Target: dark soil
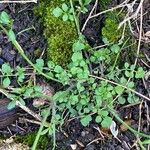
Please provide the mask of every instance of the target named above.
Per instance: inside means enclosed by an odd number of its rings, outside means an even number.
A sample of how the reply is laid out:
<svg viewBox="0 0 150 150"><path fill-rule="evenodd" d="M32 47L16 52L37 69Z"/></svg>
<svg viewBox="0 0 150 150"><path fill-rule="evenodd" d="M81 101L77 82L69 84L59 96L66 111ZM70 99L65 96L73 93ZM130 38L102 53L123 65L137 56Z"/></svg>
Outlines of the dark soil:
<svg viewBox="0 0 150 150"><path fill-rule="evenodd" d="M36 17L34 16L32 8L33 8L33 5L31 4L24 4L20 5L16 4L8 4L10 5L4 4L0 4L0 11L2 11L4 10L9 13L14 21L14 25L13 28L15 32L16 34L17 32L17 40L20 44L24 50L26 54L31 60L35 60L35 57L34 52L38 49L40 54L45 48L45 39L41 36L42 30L40 27ZM0 33L0 45L1 53L0 57L1 59L1 63L4 62L8 62L12 65L17 65L15 64L24 65L26 64L25 62L16 51L14 47L12 46L11 42L8 41L6 35L1 32ZM26 31L24 31L26 29L30 29Z"/></svg>
<svg viewBox="0 0 150 150"><path fill-rule="evenodd" d="M136 142L135 136L128 130L120 124L118 122L117 127L119 130L118 140L114 138L108 129L103 129L97 124L91 123L89 127L82 127L78 119L75 119L71 121L66 121L65 125L56 133L57 147L60 150L71 150L71 146L73 145L77 147L76 150L117 150L124 150L137 149L137 147L132 145ZM3 4L0 4L0 11L4 10L8 12L14 20L14 30L16 34L28 28L34 27L35 28L23 32L17 35L17 39L30 59L33 61L36 59L34 54L35 50L39 49L41 53L46 47L46 42L42 34L42 29L39 23L33 13L33 4L11 4L7 5ZM18 64L23 65L27 65L25 61L21 58L12 45L7 39L6 35L0 32L0 52L1 50L0 59L0 64L5 62L9 62L14 67ZM100 22L103 18L98 17L90 21L85 29L84 33L87 39L91 44L93 46L100 44L101 40L99 36L101 31L102 25ZM128 106L124 107L120 106L119 107L118 111L124 121L136 129L138 128L139 114L139 104L133 106ZM8 126L10 130L6 129L0 130L3 136L4 135L25 134L36 130L37 126L27 123L23 123L17 120L16 124ZM141 131L146 133L146 134L150 133L150 121L148 117L150 112L150 102L147 102L144 100L141 111L142 120L141 118ZM148 95L148 91L141 81L137 83L137 90L143 94ZM25 112L19 111L18 114L21 118L30 118ZM145 47L143 43L143 48L145 53L150 56L149 48ZM148 31L147 27L150 27L150 22L146 18L145 30ZM86 18L87 14L85 16L81 16L81 26ZM146 83L147 87L150 87L150 82L149 79ZM47 149L51 150L53 146L49 145ZM93 4L89 8L90 11ZM146 67L148 71L150 68ZM148 9L147 5L145 8ZM150 64L150 62L147 63Z"/></svg>

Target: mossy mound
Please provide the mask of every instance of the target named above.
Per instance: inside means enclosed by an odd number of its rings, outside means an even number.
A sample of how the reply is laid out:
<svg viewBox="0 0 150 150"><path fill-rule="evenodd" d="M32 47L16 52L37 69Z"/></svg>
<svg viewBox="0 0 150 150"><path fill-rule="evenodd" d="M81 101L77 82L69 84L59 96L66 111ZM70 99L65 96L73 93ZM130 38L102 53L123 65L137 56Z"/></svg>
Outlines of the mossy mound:
<svg viewBox="0 0 150 150"><path fill-rule="evenodd" d="M57 7L61 7L61 6L63 2L59 0L42 0L38 3L40 4L34 9L37 16L39 16L44 28L44 34L48 42L47 53L47 60L51 60L55 63L60 65L66 65L70 60L72 53L72 45L77 36L76 28L75 27L74 22L65 21L65 22L60 18L56 18L52 13L53 9ZM66 3L68 3L67 0Z"/></svg>

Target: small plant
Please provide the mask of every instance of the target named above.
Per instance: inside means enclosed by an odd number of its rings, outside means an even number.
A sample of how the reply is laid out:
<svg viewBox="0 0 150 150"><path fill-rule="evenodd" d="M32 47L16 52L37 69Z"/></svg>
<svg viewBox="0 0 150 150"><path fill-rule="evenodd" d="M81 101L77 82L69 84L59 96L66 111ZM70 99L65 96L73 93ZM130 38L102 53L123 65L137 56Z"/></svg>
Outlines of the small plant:
<svg viewBox="0 0 150 150"><path fill-rule="evenodd" d="M72 13L73 13L72 9L70 8L69 7L66 3L63 3L61 7L60 9L60 7L56 7L53 11L53 15L56 17L58 17L62 16L63 21L69 21L67 20L74 21L74 18Z"/></svg>
<svg viewBox="0 0 150 150"><path fill-rule="evenodd" d="M82 13L87 13L88 11L87 7L91 2L93 0L75 0L78 1L79 5L78 7L77 5L77 10Z"/></svg>

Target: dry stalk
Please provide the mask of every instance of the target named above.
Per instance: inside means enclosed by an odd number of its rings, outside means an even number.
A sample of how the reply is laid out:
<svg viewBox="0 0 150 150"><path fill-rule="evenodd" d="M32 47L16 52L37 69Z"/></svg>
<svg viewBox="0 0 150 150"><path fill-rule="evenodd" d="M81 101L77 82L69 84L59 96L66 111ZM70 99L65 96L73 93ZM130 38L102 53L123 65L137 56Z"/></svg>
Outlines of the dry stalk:
<svg viewBox="0 0 150 150"><path fill-rule="evenodd" d="M89 14L89 15L84 24L81 30L81 32L83 32L89 20L95 9L97 5L98 1L99 0L96 0L94 5L90 13Z"/></svg>

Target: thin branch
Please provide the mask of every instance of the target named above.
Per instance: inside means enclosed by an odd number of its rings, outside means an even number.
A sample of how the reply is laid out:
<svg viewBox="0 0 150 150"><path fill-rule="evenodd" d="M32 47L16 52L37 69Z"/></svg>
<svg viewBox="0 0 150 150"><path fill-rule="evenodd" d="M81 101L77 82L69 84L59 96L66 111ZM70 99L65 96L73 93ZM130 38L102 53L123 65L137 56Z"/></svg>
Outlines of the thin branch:
<svg viewBox="0 0 150 150"><path fill-rule="evenodd" d="M96 0L94 5L90 13L89 14L89 15L84 24L81 30L82 33L84 31L87 24L90 19L90 18L94 11L97 5L98 1L99 0Z"/></svg>
<svg viewBox="0 0 150 150"><path fill-rule="evenodd" d="M90 19L95 17L99 17L98 16L103 14L117 9L120 8L124 7L128 5L127 2L130 0L127 0L125 1L119 5L118 5L114 7L101 12L94 15L90 17Z"/></svg>

